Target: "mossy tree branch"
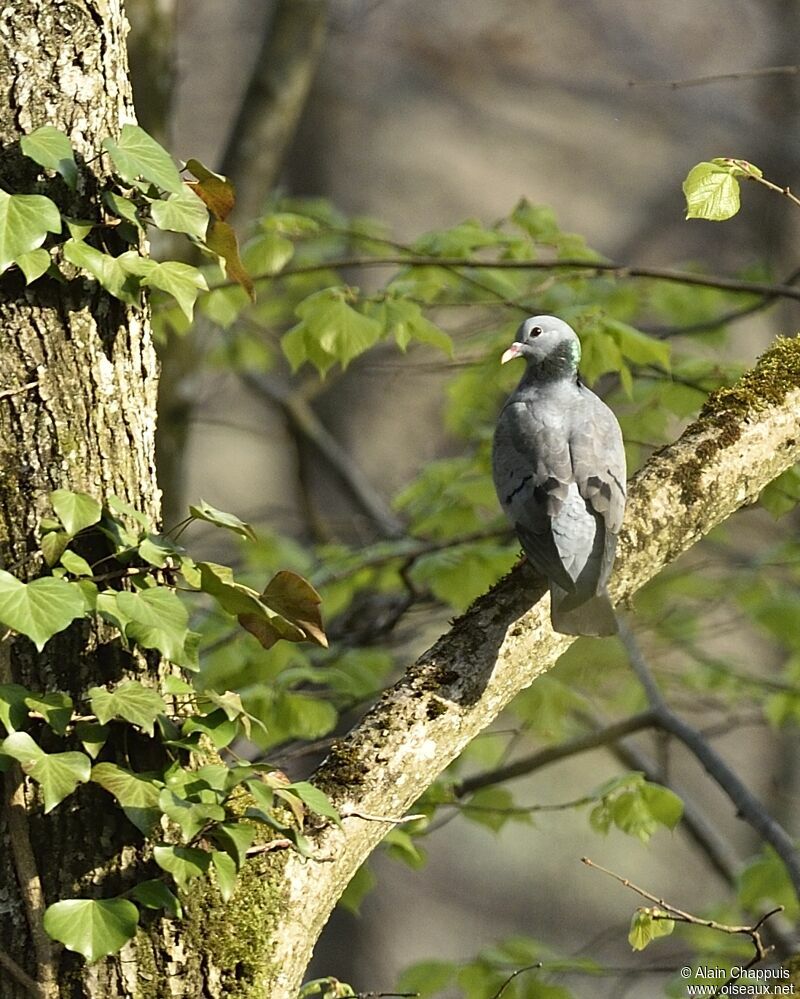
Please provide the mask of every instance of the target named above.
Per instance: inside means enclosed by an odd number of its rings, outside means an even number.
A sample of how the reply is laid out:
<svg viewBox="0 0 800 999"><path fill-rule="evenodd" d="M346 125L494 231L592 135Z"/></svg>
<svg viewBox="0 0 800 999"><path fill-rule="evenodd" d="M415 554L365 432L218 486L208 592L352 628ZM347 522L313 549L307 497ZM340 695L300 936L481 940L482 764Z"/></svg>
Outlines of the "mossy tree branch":
<svg viewBox="0 0 800 999"><path fill-rule="evenodd" d="M489 592L477 600L333 750L313 778L346 811L401 816L466 744L493 720L516 694L551 667L575 639L551 631L544 585L532 579L526 565L519 565ZM615 601L626 602L663 568L736 510L756 500L763 487L800 458L800 340L779 340L734 387L714 393L698 418L675 443L656 452L630 483L628 508L610 589ZM317 836L318 861L289 857L282 872L285 907L261 945L269 949L275 971L269 994L277 999L293 999L315 941L345 885L390 827L352 817L344 821L344 832L328 827Z"/></svg>

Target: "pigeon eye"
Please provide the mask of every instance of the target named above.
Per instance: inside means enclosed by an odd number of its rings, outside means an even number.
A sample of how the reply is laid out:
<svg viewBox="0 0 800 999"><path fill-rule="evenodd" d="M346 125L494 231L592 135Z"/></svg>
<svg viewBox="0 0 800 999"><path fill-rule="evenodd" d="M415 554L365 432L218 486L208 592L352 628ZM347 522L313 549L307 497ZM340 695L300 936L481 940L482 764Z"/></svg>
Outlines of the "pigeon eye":
<svg viewBox="0 0 800 999"><path fill-rule="evenodd" d="M529 334L531 337L535 337L543 333L543 329L539 326L535 326L530 329Z"/></svg>

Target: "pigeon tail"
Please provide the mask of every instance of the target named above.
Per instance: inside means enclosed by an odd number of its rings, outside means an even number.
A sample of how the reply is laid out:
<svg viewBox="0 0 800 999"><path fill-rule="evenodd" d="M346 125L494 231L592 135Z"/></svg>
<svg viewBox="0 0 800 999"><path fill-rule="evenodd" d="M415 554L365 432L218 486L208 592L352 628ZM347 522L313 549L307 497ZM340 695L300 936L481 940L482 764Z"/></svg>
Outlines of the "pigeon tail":
<svg viewBox="0 0 800 999"><path fill-rule="evenodd" d="M563 634L578 636L600 637L614 635L619 631L615 613L607 593L602 591L581 602L576 602L576 594L567 592L555 584L551 584L551 622L554 630Z"/></svg>

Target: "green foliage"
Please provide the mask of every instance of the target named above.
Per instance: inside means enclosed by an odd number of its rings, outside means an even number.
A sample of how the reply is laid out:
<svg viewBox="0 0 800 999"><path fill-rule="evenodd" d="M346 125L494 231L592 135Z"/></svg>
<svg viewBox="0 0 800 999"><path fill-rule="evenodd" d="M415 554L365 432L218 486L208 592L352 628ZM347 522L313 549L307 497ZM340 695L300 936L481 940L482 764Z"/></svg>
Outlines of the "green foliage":
<svg viewBox="0 0 800 999"><path fill-rule="evenodd" d="M654 939L671 935L675 927L675 922L664 909L652 908L637 908L632 918L628 939L633 950L638 951L644 950Z"/></svg>
<svg viewBox="0 0 800 999"><path fill-rule="evenodd" d="M85 604L81 592L75 585L55 577L47 577L24 583L0 568L0 624L27 636L40 652L52 636L68 627L72 621L85 615Z"/></svg>
<svg viewBox="0 0 800 999"><path fill-rule="evenodd" d="M89 781L91 764L88 756L77 752L47 753L38 746L31 736L24 732L14 732L5 738L0 745L0 754L13 758L19 762L23 771L35 780L41 787L44 798L44 812L49 812L74 791L78 784Z"/></svg>
<svg viewBox="0 0 800 999"><path fill-rule="evenodd" d="M703 162L692 168L682 185L687 204L686 219L699 218L714 221L724 221L738 213L740 206L739 178L760 178L764 175L758 168L744 161L727 158L718 158L708 162Z"/></svg>
<svg viewBox="0 0 800 999"><path fill-rule="evenodd" d="M20 139L20 147L23 153L42 167L59 173L73 191L77 185L77 169L72 146L68 137L60 130L50 125L43 125Z"/></svg>
<svg viewBox="0 0 800 999"><path fill-rule="evenodd" d="M168 192L177 193L182 190L183 183L169 153L147 133L138 126L127 124L122 127L118 142L106 138L102 144L110 156L116 170L122 179L133 186L142 179Z"/></svg>
<svg viewBox="0 0 800 999"><path fill-rule="evenodd" d="M44 914L44 928L52 938L64 944L67 949L79 953L91 964L103 957L116 952L135 935L140 915L135 905L126 899L113 898L101 900L77 899L66 899L50 905Z"/></svg>
<svg viewBox="0 0 800 999"><path fill-rule="evenodd" d="M590 813L590 823L597 832L606 833L614 827L647 843L660 824L673 830L683 815L683 805L679 797L667 788L646 781L643 774L636 772L614 778L599 787L591 796L600 800Z"/></svg>
<svg viewBox="0 0 800 999"><path fill-rule="evenodd" d="M41 247L49 233L61 233L61 217L55 204L47 197L39 195L8 194L5 190L0 190L0 275L21 258L25 258L26 268L30 268L30 253Z"/></svg>

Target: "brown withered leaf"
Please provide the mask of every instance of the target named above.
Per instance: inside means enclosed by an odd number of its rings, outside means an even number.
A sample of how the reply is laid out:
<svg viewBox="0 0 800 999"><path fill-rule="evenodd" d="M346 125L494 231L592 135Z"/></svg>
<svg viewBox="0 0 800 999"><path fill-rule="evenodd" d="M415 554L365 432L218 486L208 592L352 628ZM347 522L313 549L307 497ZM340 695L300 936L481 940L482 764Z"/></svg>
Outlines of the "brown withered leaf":
<svg viewBox="0 0 800 999"><path fill-rule="evenodd" d="M238 241L234 229L226 222L214 220L208 228L205 241L207 248L223 259L225 266L225 271L228 278L242 286L247 292L253 302L256 298L253 283L242 262L239 253Z"/></svg>
<svg viewBox="0 0 800 999"><path fill-rule="evenodd" d="M324 629L321 614L321 597L312 585L302 576L289 570L280 570L270 581L260 597L264 603L303 631L309 640L325 648L329 646Z"/></svg>
<svg viewBox="0 0 800 999"><path fill-rule="evenodd" d="M186 163L186 167L198 181L188 182L195 194L203 200L216 219L224 221L233 209L235 202L235 189L232 183L225 177L210 170L199 161L195 159L189 159Z"/></svg>

